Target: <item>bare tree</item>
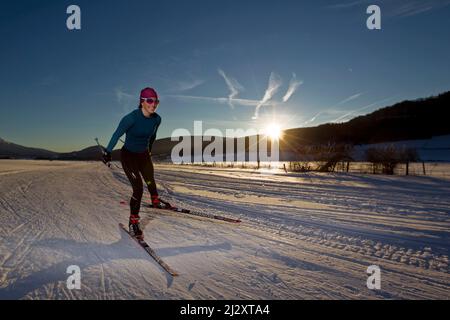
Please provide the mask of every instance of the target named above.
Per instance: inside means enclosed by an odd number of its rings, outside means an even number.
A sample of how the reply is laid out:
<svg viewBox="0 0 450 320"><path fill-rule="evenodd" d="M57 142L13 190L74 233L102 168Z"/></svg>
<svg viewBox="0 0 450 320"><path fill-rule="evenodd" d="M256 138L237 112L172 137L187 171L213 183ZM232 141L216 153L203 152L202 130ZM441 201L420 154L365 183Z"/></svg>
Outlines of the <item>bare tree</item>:
<svg viewBox="0 0 450 320"><path fill-rule="evenodd" d="M402 163L406 163L406 174L409 174L409 163L413 161L417 161L419 157L415 148L408 148L398 149L393 145L389 145L384 147L376 147L370 148L366 150L366 157L367 161L371 162L373 167L373 174L380 173L393 175L394 171L398 164Z"/></svg>

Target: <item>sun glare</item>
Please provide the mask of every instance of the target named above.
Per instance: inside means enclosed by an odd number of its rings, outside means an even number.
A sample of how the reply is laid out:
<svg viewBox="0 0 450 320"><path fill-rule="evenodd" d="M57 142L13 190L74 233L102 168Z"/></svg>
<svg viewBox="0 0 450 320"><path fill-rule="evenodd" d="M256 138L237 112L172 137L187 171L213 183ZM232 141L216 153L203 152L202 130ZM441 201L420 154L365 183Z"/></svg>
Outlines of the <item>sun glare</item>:
<svg viewBox="0 0 450 320"><path fill-rule="evenodd" d="M281 132L282 134L281 128L277 125L272 123L266 127L264 131L265 131L266 136L271 137L269 138L275 139L277 140L281 138Z"/></svg>

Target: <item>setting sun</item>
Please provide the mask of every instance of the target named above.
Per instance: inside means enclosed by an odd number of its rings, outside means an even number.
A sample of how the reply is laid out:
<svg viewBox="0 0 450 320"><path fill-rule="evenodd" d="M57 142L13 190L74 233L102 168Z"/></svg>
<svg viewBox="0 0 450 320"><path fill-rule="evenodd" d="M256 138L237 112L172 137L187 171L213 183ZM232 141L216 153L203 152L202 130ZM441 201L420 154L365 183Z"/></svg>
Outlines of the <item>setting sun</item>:
<svg viewBox="0 0 450 320"><path fill-rule="evenodd" d="M265 135L273 139L279 140L281 137L282 132L280 128L277 124L273 124L273 123L267 126L264 131Z"/></svg>

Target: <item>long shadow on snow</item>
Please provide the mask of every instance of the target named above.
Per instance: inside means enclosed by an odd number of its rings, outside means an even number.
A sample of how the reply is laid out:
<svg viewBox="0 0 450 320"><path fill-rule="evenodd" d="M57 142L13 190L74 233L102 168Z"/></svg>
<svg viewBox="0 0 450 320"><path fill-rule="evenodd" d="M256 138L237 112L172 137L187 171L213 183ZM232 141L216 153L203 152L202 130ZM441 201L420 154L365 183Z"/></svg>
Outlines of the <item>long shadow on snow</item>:
<svg viewBox="0 0 450 320"><path fill-rule="evenodd" d="M70 275L66 273L67 267L71 265L76 265L80 267L81 273L89 267L115 260L122 259L133 259L150 261L160 269L166 275L167 283L167 288L170 288L173 282L173 277L168 274L142 249L126 234L126 232L119 228L121 236L119 240L111 244L91 243L78 242L73 240L61 239L51 239L38 241L33 244L34 247L46 247L52 250L59 251L72 256L61 262L53 265L16 281L6 288L0 288L0 299L5 299L10 300L22 298L29 293L47 284L54 283L61 281L66 281ZM229 250L233 247L228 243L219 243L221 244L162 248L158 249L157 252L162 258L172 256L196 252L222 250Z"/></svg>

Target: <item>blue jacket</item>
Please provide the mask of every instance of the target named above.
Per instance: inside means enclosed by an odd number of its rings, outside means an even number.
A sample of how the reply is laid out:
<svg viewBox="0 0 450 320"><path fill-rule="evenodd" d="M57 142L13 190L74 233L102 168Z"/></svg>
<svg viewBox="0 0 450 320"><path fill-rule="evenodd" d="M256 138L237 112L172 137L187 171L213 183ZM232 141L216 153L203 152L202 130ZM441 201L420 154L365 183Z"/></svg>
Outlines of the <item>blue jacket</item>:
<svg viewBox="0 0 450 320"><path fill-rule="evenodd" d="M129 151L134 152L139 152L151 151L154 140L155 141L158 128L161 123L161 117L156 113L153 114L148 118L143 115L142 110L139 108L134 110L122 118L106 149L108 152L112 152L120 137L126 132L126 135L124 147Z"/></svg>

